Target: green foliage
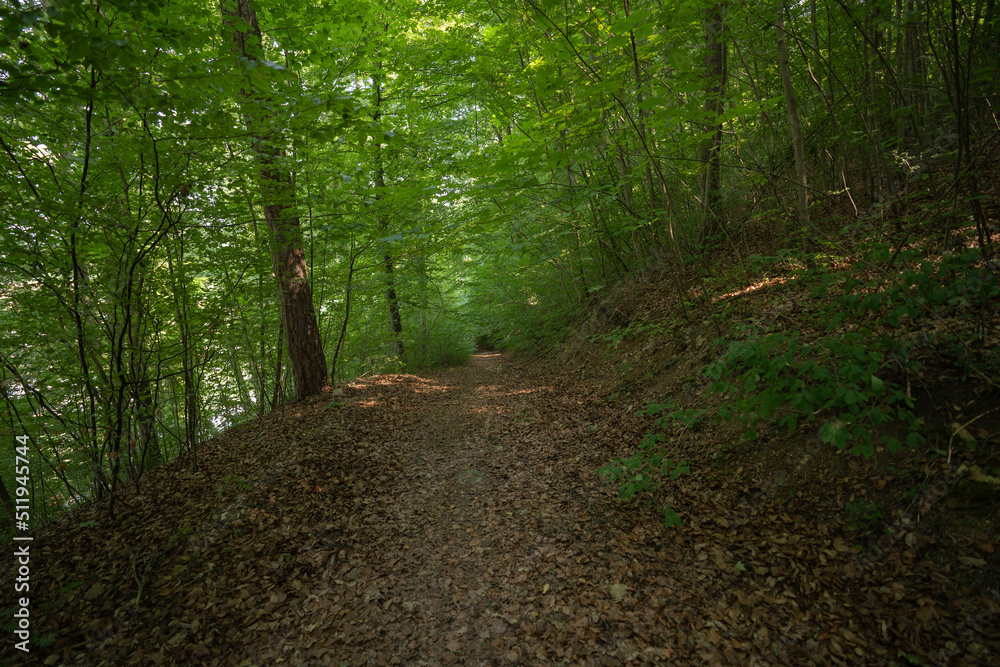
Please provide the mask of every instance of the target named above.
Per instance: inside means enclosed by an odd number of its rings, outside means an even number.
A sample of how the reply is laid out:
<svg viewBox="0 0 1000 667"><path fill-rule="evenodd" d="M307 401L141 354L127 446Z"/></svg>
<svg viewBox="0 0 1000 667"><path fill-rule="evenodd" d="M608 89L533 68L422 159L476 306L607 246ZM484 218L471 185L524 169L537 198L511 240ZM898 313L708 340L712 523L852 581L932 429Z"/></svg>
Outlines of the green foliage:
<svg viewBox="0 0 1000 667"><path fill-rule="evenodd" d="M786 160L781 88L754 4L734 4L725 11L726 40L740 64L719 91L706 72L705 12L697 3L584 4L451 2L339 3L333 23L326 4L295 2L255 7L267 42L248 46L254 57L233 57L230 36L248 23L224 24L218 3L115 4L105 13L80 0L55 3L9 3L0 9L0 162L7 177L0 186L0 331L6 335L1 381L15 381L4 399L11 428L30 423L40 447L39 481L88 497L122 445L130 478L143 472L142 433L156 432L157 459L170 457L230 424L273 411L292 392L261 194L260 171L245 121L266 135L290 184L279 203L299 221L327 360L336 352L336 379L462 363L483 331L505 348L543 354L559 347L594 296L623 277L694 257L708 216L733 221L722 244L738 243L745 223L781 216L771 177ZM856 17L834 2L811 15L819 50L791 53L797 86L847 92L861 85L870 95L800 96L800 112L810 128L815 190L862 193L861 182L927 181L924 148L905 138L911 126L931 140L942 123L935 159L956 159L955 124L984 128L943 64L929 65L941 53L969 54L957 67L983 80L996 66L976 51L971 14L958 16L954 44L937 32L887 43L885 58L858 61ZM876 317L886 327L901 327L932 312L976 310L981 344L998 293L996 274L963 250L928 268L910 250L873 246L866 262L886 269L892 278L857 274L848 285L815 261L814 287L844 291L826 344L761 339L756 350L734 351L727 381L756 363L765 376L775 370L762 356L773 354L816 365L798 373L778 369L774 386L748 414L829 410L829 440L850 446L864 436L836 425L859 404L866 429L909 409L879 373L842 370L858 343L836 339L850 318ZM969 373L1000 373L995 355L950 332L935 341ZM711 212L693 191L706 175L701 155L715 125L728 127L718 152L720 192ZM922 62L921 100L898 105L883 82L907 82L892 65ZM637 322L593 339L612 346L636 336L667 333L665 325ZM917 342L902 341L879 351L903 364ZM955 182L935 191L965 194L968 165L955 165ZM910 15L886 4L884 19L906 31ZM818 396L793 398L795 381L816 384ZM403 333L399 337L387 313L391 300L400 308ZM823 395L833 377L854 383L841 394ZM924 7L931 25L945 19L941 2ZM920 215L934 220L941 204L937 196ZM887 163L900 173L878 173Z"/></svg>
<svg viewBox="0 0 1000 667"><path fill-rule="evenodd" d="M893 250L884 240L866 243L864 257L849 270L838 272L820 262L799 270L798 279L811 288L814 299L837 295L819 314L818 325L827 331L804 342L799 334L772 333L746 329L742 339L725 344L724 354L706 369L712 392L740 398L727 404L717 413L720 419L738 419L746 428L746 437L754 438L758 424L774 418L793 432L801 422L821 419L820 435L823 441L867 457L879 441L893 451L905 444L912 447L923 442L913 400L904 387L887 378L900 373L919 372L921 363L913 356L914 345L932 344L944 352L954 351L954 359L969 373L978 365L961 335L944 326L934 339L910 333L918 321L956 315L976 318L991 310L1000 293L998 278L976 251L950 252L935 260L921 258L920 248ZM780 261L800 261L804 268L804 256L786 251ZM983 354L987 364L996 364L996 353L987 349ZM902 428L902 439L890 434L893 428ZM905 268L890 270L896 262Z"/></svg>
<svg viewBox="0 0 1000 667"><path fill-rule="evenodd" d="M743 397L719 409L718 418L726 420L737 419L746 427L745 436L750 439L757 437L757 423L775 418L793 432L801 422L823 419L820 431L822 441L867 457L874 453L873 429L892 421L900 421L908 431L904 441L912 447L923 440L913 410L914 402L904 389L879 377L886 347L859 333L849 333L823 337L811 343L802 343L798 334L774 333L730 343L722 357L708 366L704 374L713 380L708 389L714 393ZM876 439L893 451L901 447L898 438L883 434Z"/></svg>
<svg viewBox="0 0 1000 667"><path fill-rule="evenodd" d="M477 351L494 351L503 349L504 343L501 332L497 330L492 330L488 331L481 331L476 334L474 341Z"/></svg>
<svg viewBox="0 0 1000 667"><path fill-rule="evenodd" d="M942 315L966 309L989 308L1000 295L1000 279L993 268L983 260L980 251L945 252L940 258L924 259L920 248L911 248L895 251L885 242L870 242L863 247L864 255L854 269L858 276L850 274L845 275L823 270L815 270L813 294L821 298L834 287L842 293L837 299L838 309L830 313L828 328L832 330L840 328L852 318L873 317L876 326L897 327L908 321L927 315L929 310ZM903 269L891 272L880 271L873 277L863 275L874 266L891 266L902 263Z"/></svg>
<svg viewBox="0 0 1000 667"><path fill-rule="evenodd" d="M870 530L877 526L882 521L883 517L882 513L874 502L866 500L860 500L853 502L847 502L844 507L848 514L848 526L853 530Z"/></svg>
<svg viewBox="0 0 1000 667"><path fill-rule="evenodd" d="M406 338L406 366L409 371L416 371L433 368L458 366L467 361L475 348L472 326L456 316L447 299L443 300L435 307L428 301L426 308L409 308L404 331L408 332Z"/></svg>
<svg viewBox="0 0 1000 667"><path fill-rule="evenodd" d="M667 439L663 434L650 430L641 438L638 451L625 458L617 457L609 464L600 468L595 472L605 481L618 484L620 499L627 501L642 495L652 496L666 478L673 481L683 474L690 474L690 469L686 461L681 460L675 463L660 446ZM666 527L681 526L681 521L675 510L668 504L662 504L661 509ZM669 415L658 419L654 423L655 430L669 426L674 416ZM648 405L640 414L652 415L661 412L662 405ZM650 497L647 502L651 506L654 501Z"/></svg>

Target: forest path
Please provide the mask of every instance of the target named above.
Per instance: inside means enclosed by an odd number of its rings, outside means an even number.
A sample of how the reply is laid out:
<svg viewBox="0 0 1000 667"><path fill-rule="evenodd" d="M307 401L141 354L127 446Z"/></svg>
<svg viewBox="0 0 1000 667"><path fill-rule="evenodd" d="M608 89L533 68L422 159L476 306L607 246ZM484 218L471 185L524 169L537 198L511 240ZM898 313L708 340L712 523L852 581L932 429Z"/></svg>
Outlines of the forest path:
<svg viewBox="0 0 1000 667"><path fill-rule="evenodd" d="M640 650L615 623L619 616L608 586L623 579L625 560L611 553L611 545L594 542L591 523L603 521L608 494L592 473L600 461L584 444L590 434L614 426L606 407L588 406L589 398L556 386L567 378L544 377L508 366L498 354L480 354L464 366L415 378L376 378L377 386L410 389L405 399L388 390L382 396L392 415L381 420L392 440L392 458L400 463L391 480L379 475L383 500L367 502L353 525L357 530L334 582L341 587L337 626L326 628L337 636L331 655L352 664L466 664L578 662L597 655L635 656Z"/></svg>
<svg viewBox="0 0 1000 667"><path fill-rule="evenodd" d="M850 480L829 475L791 487L700 463L657 498L669 500L685 520L682 529L665 530L656 507L622 503L593 472L613 456L633 452L647 424L635 416L635 405L615 405L576 374L499 355L478 355L466 366L432 373L369 378L226 432L201 447L197 470L181 460L147 473L140 493L128 490L119 522L109 523L105 504L91 505L38 531L32 544L32 653L14 664L139 665L368 665L881 664L918 659L924 664L991 664L1000 649L995 620L1000 607L988 591L960 590L933 558L938 544L905 532L877 551L859 553L844 525L842 503L851 498ZM699 432L693 444L711 453L718 445ZM785 478L777 460L769 476ZM9 642L0 659L14 656Z"/></svg>

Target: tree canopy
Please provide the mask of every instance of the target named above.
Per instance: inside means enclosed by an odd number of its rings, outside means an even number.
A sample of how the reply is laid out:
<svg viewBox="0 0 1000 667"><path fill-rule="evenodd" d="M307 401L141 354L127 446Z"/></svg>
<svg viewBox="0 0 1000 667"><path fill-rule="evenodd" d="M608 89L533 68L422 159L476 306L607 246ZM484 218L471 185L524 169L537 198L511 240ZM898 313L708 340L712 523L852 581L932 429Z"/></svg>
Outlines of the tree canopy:
<svg viewBox="0 0 1000 667"><path fill-rule="evenodd" d="M580 313L599 308L610 288L625 277L662 271L687 301L705 297L700 272L713 257L801 250L808 265L846 239L875 234L893 252L920 236L959 249L968 229L982 258L992 256L990 187L978 174L996 149L1000 23L993 0L812 0L798 3L533 0L249 2L43 0L2 4L0 43L0 320L4 429L28 435L47 473L47 498L101 497L166 457L196 454L198 442L221 429L358 375L459 363L478 345L539 350L558 342Z"/></svg>

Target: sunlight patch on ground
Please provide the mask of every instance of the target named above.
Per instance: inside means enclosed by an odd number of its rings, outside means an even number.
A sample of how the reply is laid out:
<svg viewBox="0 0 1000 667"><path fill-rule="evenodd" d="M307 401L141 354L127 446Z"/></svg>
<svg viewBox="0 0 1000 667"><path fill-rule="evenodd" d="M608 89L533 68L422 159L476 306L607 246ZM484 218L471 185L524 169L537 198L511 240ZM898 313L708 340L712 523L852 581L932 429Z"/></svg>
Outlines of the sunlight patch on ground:
<svg viewBox="0 0 1000 667"><path fill-rule="evenodd" d="M434 384L433 380L410 374L381 374L367 379L367 385L390 386L406 382L414 382L420 384Z"/></svg>
<svg viewBox="0 0 1000 667"><path fill-rule="evenodd" d="M963 247L966 249L971 250L980 248L979 240L977 236L978 232L974 225L960 228L955 230L955 237L954 241L955 245Z"/></svg>
<svg viewBox="0 0 1000 667"><path fill-rule="evenodd" d="M418 387L413 389L414 393L432 393L436 392L440 393L444 393L456 388L456 387L449 385L424 385L426 386Z"/></svg>
<svg viewBox="0 0 1000 667"><path fill-rule="evenodd" d="M720 295L714 298L712 302L717 302L722 300L751 293L771 286L788 282L792 278L785 276L778 277L762 280L737 290Z"/></svg>
<svg viewBox="0 0 1000 667"><path fill-rule="evenodd" d="M513 396L517 395L530 394L543 391L546 392L553 392L556 390L552 387L548 386L536 387L538 388L518 390L504 393L503 395L508 396Z"/></svg>
<svg viewBox="0 0 1000 667"><path fill-rule="evenodd" d="M437 381L410 374L388 374L367 378L363 381L355 381L350 384L351 388L362 390L371 387L390 387L402 384L416 385L413 390L417 393L436 392L445 392L455 387L448 385L440 385Z"/></svg>

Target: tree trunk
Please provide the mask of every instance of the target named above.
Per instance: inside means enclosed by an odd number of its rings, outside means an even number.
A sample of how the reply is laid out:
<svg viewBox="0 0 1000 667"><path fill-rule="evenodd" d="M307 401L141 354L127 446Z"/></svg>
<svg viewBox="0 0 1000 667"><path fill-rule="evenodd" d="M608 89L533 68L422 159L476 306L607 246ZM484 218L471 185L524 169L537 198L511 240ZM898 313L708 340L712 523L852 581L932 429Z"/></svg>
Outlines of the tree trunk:
<svg viewBox="0 0 1000 667"><path fill-rule="evenodd" d="M387 252L384 256L384 265L387 283L386 290L386 298L389 305L390 322L394 339L396 351L396 355L399 361L403 361L405 352L402 336L402 327L400 310L394 282L394 271L393 258L391 254Z"/></svg>
<svg viewBox="0 0 1000 667"><path fill-rule="evenodd" d="M793 144L796 178L796 199L799 227L804 230L808 225L809 221L807 203L807 186L804 149L803 141L789 65L784 20L785 5L784 0L779 0L776 25L779 67L789 123Z"/></svg>
<svg viewBox="0 0 1000 667"><path fill-rule="evenodd" d="M12 526L15 519L15 507L11 497L1 477L0 479L0 502L6 514L9 515L9 522Z"/></svg>
<svg viewBox="0 0 1000 667"><path fill-rule="evenodd" d="M146 334L150 310L145 292L145 277L148 267L145 263L141 263L134 290L135 306L135 314L132 320L129 344L129 370L131 399L135 416L135 427L138 447L133 452L130 447L130 466L135 467L137 485L139 476L146 469L159 465L162 461L155 421L155 416L157 409L153 389L154 380L150 376L150 360L149 345ZM133 459L138 456L138 463Z"/></svg>
<svg viewBox="0 0 1000 667"><path fill-rule="evenodd" d="M638 132L642 143L647 146L651 139L647 136L645 120L649 112L643 109L644 96L642 70L639 63L637 47L633 30L629 30L629 35L631 54L635 79L636 101ZM662 208L662 202L657 202L658 194L655 187L650 160L645 163L646 182L648 190L650 207L654 209ZM631 16L630 0L624 0L624 9L626 17Z"/></svg>
<svg viewBox="0 0 1000 667"><path fill-rule="evenodd" d="M135 397L138 416L137 425L140 447L139 454L141 458L140 469L145 470L159 465L164 460L160 448L157 430L155 424L156 404L152 389L152 384L148 379L144 379L141 385L137 388Z"/></svg>
<svg viewBox="0 0 1000 667"><path fill-rule="evenodd" d="M278 279L281 300L282 320L295 387L296 399L300 400L318 393L329 386L325 356L320 338L318 325L312 301L312 288L308 278L308 270L297 215L287 217L283 215L286 209L282 204L264 205L265 217L272 234L272 256L275 274ZM283 182L290 186L290 179Z"/></svg>
<svg viewBox="0 0 1000 667"><path fill-rule="evenodd" d="M391 328L397 357L401 363L404 359L405 350L402 336L403 332L398 298L395 287L394 269L394 262L392 252L387 249L383 256L383 264L385 273L386 285L385 293L389 311ZM375 165L375 183L377 190L375 197L376 202L382 199L385 188L385 170L381 144L376 142L374 159ZM371 119L376 125L381 117L384 100L382 96L381 82L382 62L376 64L376 72L373 78L374 100L374 112ZM380 228L384 231L388 226L388 217L382 217L380 221Z"/></svg>
<svg viewBox="0 0 1000 667"><path fill-rule="evenodd" d="M312 300L312 288L308 278L308 268L301 235L299 218L295 208L295 194L291 174L282 164L284 156L280 134L262 127L270 117L262 109L269 107L265 100L253 97L251 90L244 88L241 92L241 107L247 128L251 135L259 166L260 183L265 220L271 233L272 262L279 289L283 325L295 387L296 399L300 400L318 393L329 386L326 362ZM250 6L249 0L235 0L236 7L232 7L233 0L227 0L222 7L224 25L233 31L232 51L240 61L260 61L263 50L261 33L256 13ZM250 29L242 31L235 28L235 18L246 20Z"/></svg>
<svg viewBox="0 0 1000 667"><path fill-rule="evenodd" d="M722 116L724 109L724 91L727 71L726 64L727 51L724 36L724 3L714 3L707 8L705 21L706 43L706 68L709 79L704 110L707 117L712 119L711 136L702 143L700 159L704 166L702 187L703 207L707 216L702 232L703 240L722 232L722 222L716 210L721 186L721 165L720 154L723 135Z"/></svg>
<svg viewBox="0 0 1000 667"><path fill-rule="evenodd" d="M167 266L171 282L175 286L173 295L175 315L179 330L181 346L180 362L183 385L184 433L184 445L191 457L192 468L197 468L197 449L200 420L199 404L195 374L196 361L193 357L193 337L190 318L191 309L188 299L188 287L184 272L184 239L183 232L177 232L178 256L176 264L168 250L167 257Z"/></svg>
<svg viewBox="0 0 1000 667"><path fill-rule="evenodd" d="M356 260L357 260L367 247L355 253L355 240L352 232L351 239L351 245L349 253L349 260L348 273L345 288L345 307L344 316L337 343L330 365L330 379L331 383L336 383L336 376L338 359L344 342L351 313L352 297L352 286Z"/></svg>
<svg viewBox="0 0 1000 667"><path fill-rule="evenodd" d="M284 356L283 343L285 339L284 334L284 324L283 320L279 322L279 333L277 339L277 347L275 360L274 382L272 394L270 401L270 408L273 412L283 400L281 398L285 395L283 362Z"/></svg>

